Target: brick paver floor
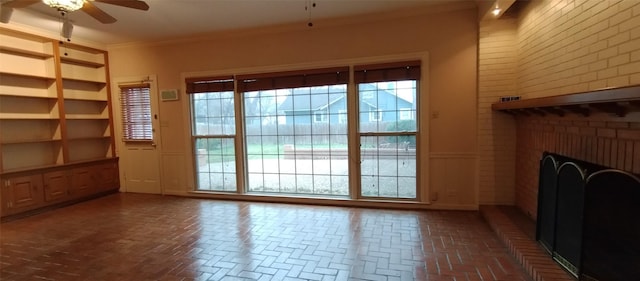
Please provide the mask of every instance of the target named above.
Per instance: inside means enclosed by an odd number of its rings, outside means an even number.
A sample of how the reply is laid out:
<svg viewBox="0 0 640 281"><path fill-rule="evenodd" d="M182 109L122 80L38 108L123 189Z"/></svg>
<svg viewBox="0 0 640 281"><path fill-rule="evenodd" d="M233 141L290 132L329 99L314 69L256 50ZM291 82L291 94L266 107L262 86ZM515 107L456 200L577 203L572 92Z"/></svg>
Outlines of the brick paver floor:
<svg viewBox="0 0 640 281"><path fill-rule="evenodd" d="M407 211L225 201L141 194L116 194L25 218L0 224L0 280L457 280L530 280L476 211Z"/></svg>

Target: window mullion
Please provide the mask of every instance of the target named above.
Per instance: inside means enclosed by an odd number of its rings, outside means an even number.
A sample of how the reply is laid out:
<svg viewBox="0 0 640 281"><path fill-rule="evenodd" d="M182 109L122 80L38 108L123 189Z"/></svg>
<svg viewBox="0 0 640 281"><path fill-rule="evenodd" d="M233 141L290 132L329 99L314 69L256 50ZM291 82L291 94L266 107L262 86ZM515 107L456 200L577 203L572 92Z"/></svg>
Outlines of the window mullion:
<svg viewBox="0 0 640 281"><path fill-rule="evenodd" d="M239 92L237 86L238 81L234 80L234 89L233 95L234 105L235 131L234 138L235 152L236 188L236 192L242 194L247 192L246 184L247 180L247 172L245 171L247 158L246 155L246 146L245 139L246 134L244 124L243 111L244 113L243 93Z"/></svg>

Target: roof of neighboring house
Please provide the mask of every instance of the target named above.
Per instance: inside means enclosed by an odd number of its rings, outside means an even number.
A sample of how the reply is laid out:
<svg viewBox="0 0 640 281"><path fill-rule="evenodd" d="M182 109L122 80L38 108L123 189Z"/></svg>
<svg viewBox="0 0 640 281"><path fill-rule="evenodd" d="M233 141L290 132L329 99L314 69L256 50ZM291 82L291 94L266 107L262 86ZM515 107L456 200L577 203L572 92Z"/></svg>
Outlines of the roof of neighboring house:
<svg viewBox="0 0 640 281"><path fill-rule="evenodd" d="M325 89L323 92L321 89L314 91L314 88L311 88L311 92L308 94L295 94L287 96L285 100L280 105L278 109L284 111L289 111L314 110L318 110L328 106L332 104L345 97L347 95L344 93L328 93L328 96Z"/></svg>
<svg viewBox="0 0 640 281"><path fill-rule="evenodd" d="M329 106L346 97L345 93L327 93L325 89L321 88L314 88L312 87L309 93L288 95L283 102L279 105L278 110L285 111L299 111L320 110ZM389 91L377 89L373 86L369 84L360 84L361 90L378 90L378 91L392 96L397 97ZM376 106L363 100L362 102L376 109ZM399 96L397 98L411 104L413 103Z"/></svg>
<svg viewBox="0 0 640 281"><path fill-rule="evenodd" d="M404 98L400 95L396 95L386 90L377 88L373 84L369 83L362 83L364 84L359 84L359 90L362 91L375 91L379 93L384 93L393 97L396 97L400 100L404 101L410 104L413 104L413 102Z"/></svg>

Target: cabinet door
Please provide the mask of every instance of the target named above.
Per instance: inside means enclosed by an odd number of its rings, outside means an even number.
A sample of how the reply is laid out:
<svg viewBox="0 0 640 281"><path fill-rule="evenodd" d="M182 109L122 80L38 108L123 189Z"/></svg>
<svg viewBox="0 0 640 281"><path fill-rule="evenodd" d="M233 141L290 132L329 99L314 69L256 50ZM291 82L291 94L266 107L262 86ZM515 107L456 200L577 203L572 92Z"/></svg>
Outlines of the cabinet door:
<svg viewBox="0 0 640 281"><path fill-rule="evenodd" d="M43 174L45 201L49 202L52 201L57 201L66 199L68 197L69 179L67 175L66 171L57 171Z"/></svg>
<svg viewBox="0 0 640 281"><path fill-rule="evenodd" d="M27 176L15 177L5 179L3 183L3 207L6 212L3 212L3 215L13 214L37 208L42 206L44 201L44 196L42 188L42 178L41 174Z"/></svg>
<svg viewBox="0 0 640 281"><path fill-rule="evenodd" d="M80 168L76 168L72 170L71 180L70 193L72 197L81 197L89 195L93 193L97 192L97 183L95 180L96 176L94 170L91 168L85 167Z"/></svg>
<svg viewBox="0 0 640 281"><path fill-rule="evenodd" d="M105 163L107 164L96 165L96 169L98 185L100 190L103 191L111 190L119 188L119 182L118 163Z"/></svg>

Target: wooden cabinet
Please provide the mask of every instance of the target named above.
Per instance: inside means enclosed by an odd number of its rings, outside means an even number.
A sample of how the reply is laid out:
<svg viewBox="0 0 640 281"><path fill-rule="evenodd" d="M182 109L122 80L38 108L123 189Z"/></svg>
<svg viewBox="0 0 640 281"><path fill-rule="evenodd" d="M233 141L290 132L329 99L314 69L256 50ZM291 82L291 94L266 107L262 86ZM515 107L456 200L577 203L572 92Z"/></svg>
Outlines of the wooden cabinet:
<svg viewBox="0 0 640 281"><path fill-rule="evenodd" d="M69 189L70 196L76 198L86 196L96 192L94 169L90 167L79 167L71 170L71 183Z"/></svg>
<svg viewBox="0 0 640 281"><path fill-rule="evenodd" d="M75 168L71 170L71 178L70 193L72 197L81 197L90 194L119 189L119 179L118 164L115 162L108 162L90 166L86 166Z"/></svg>
<svg viewBox="0 0 640 281"><path fill-rule="evenodd" d="M44 202L44 194L42 188L43 183L41 175L24 175L3 179L2 184L2 212L3 216L22 212L42 207Z"/></svg>
<svg viewBox="0 0 640 281"><path fill-rule="evenodd" d="M43 182L45 202L49 202L62 201L68 199L69 177L67 171L56 171L54 172L50 172L43 174Z"/></svg>
<svg viewBox="0 0 640 281"><path fill-rule="evenodd" d="M108 163L95 166L94 171L96 174L95 179L98 184L98 189L102 191L111 190L115 188L119 188L119 177L118 166L114 163Z"/></svg>
<svg viewBox="0 0 640 281"><path fill-rule="evenodd" d="M2 216L88 196L118 188L117 161L115 146L111 98L109 86L108 57L106 51L47 38L0 26L0 177L3 185L1 194Z"/></svg>
<svg viewBox="0 0 640 281"><path fill-rule="evenodd" d="M107 159L102 161L64 165L38 170L0 175L2 184L0 193L1 211L0 216L4 217L40 208L89 198L117 191L119 187L119 179L117 159Z"/></svg>

